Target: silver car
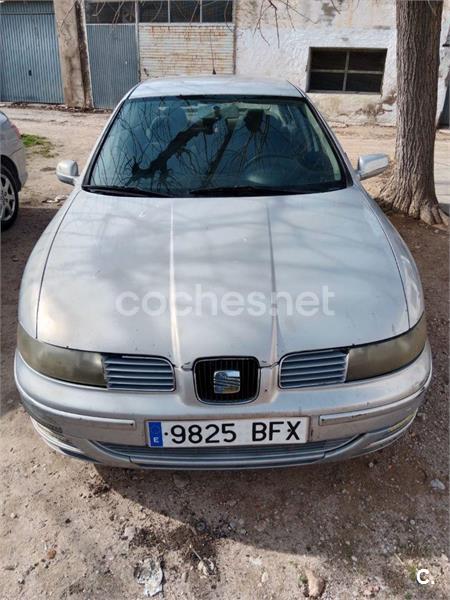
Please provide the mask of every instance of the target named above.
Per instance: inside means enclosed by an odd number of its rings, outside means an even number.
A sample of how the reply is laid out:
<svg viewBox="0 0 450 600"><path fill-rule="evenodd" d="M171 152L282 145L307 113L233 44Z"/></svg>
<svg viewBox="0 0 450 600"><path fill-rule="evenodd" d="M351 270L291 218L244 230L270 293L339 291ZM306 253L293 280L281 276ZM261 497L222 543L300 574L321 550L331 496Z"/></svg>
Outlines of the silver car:
<svg viewBox="0 0 450 600"><path fill-rule="evenodd" d="M27 176L25 156L25 152L18 129L1 110L0 113L0 211L1 231L5 230L12 226L17 217L19 206L19 192L26 181Z"/></svg>
<svg viewBox="0 0 450 600"><path fill-rule="evenodd" d="M377 154L360 157L355 171L329 128L305 94L287 81L215 76L153 80L137 85L116 108L81 174L75 162L64 160L57 166L57 177L75 189L39 240L26 266L21 287L15 377L23 404L45 442L66 455L109 465L140 468L213 469L275 467L334 461L373 452L397 440L411 425L430 382L432 366L424 314L424 300L417 268L403 240L359 182L385 169L388 157Z"/></svg>

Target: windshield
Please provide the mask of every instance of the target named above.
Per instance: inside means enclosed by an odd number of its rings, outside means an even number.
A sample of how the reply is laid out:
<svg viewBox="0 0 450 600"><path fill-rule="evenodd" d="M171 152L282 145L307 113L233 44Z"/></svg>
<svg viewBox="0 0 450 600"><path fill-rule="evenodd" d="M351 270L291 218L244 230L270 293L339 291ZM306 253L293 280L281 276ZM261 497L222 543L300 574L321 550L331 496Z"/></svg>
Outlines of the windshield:
<svg viewBox="0 0 450 600"><path fill-rule="evenodd" d="M335 152L325 132L306 102L300 98L281 98L237 96L199 96L193 97L157 97L128 100L122 106L110 128L92 167L87 183L93 188L129 188L172 196L182 196L216 190L225 193L227 189L238 192L239 188L254 189L284 193L323 192L345 187L345 177Z"/></svg>

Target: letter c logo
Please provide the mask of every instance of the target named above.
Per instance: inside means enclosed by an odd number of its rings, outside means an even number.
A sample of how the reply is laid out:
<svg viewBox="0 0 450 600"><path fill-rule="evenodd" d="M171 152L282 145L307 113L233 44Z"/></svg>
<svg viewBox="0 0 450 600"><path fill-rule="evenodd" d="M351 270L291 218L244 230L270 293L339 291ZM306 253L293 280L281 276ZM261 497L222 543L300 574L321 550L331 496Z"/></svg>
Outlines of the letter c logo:
<svg viewBox="0 0 450 600"><path fill-rule="evenodd" d="M431 582L428 576L430 573L428 569L418 569L416 573L416 578L417 582L421 585L426 585Z"/></svg>

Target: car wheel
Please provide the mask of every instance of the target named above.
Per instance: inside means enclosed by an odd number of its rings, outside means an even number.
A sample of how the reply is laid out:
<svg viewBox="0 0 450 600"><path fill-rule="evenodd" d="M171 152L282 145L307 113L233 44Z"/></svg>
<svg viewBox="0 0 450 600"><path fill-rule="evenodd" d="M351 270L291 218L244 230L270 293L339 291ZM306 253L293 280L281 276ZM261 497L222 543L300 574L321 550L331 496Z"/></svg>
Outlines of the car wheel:
<svg viewBox="0 0 450 600"><path fill-rule="evenodd" d="M16 181L9 169L2 164L0 172L0 207L1 229L2 231L7 229L12 226L17 216L19 205L19 201L17 185Z"/></svg>

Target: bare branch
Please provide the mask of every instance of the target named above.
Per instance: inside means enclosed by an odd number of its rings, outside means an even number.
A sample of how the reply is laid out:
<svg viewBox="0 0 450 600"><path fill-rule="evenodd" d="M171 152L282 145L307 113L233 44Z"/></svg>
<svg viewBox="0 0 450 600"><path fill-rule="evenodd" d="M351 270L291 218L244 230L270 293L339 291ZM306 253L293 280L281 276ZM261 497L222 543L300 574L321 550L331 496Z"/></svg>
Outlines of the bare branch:
<svg viewBox="0 0 450 600"><path fill-rule="evenodd" d="M279 11L281 7L286 13L292 28L295 29L293 15L296 15L313 24L317 24L319 22L312 19L290 4L292 0L260 0L259 12L255 26L254 31L258 31L264 41L268 44L270 43L263 32L263 26L264 22L267 22L266 16L272 14L273 19L276 30L278 48L280 46Z"/></svg>

